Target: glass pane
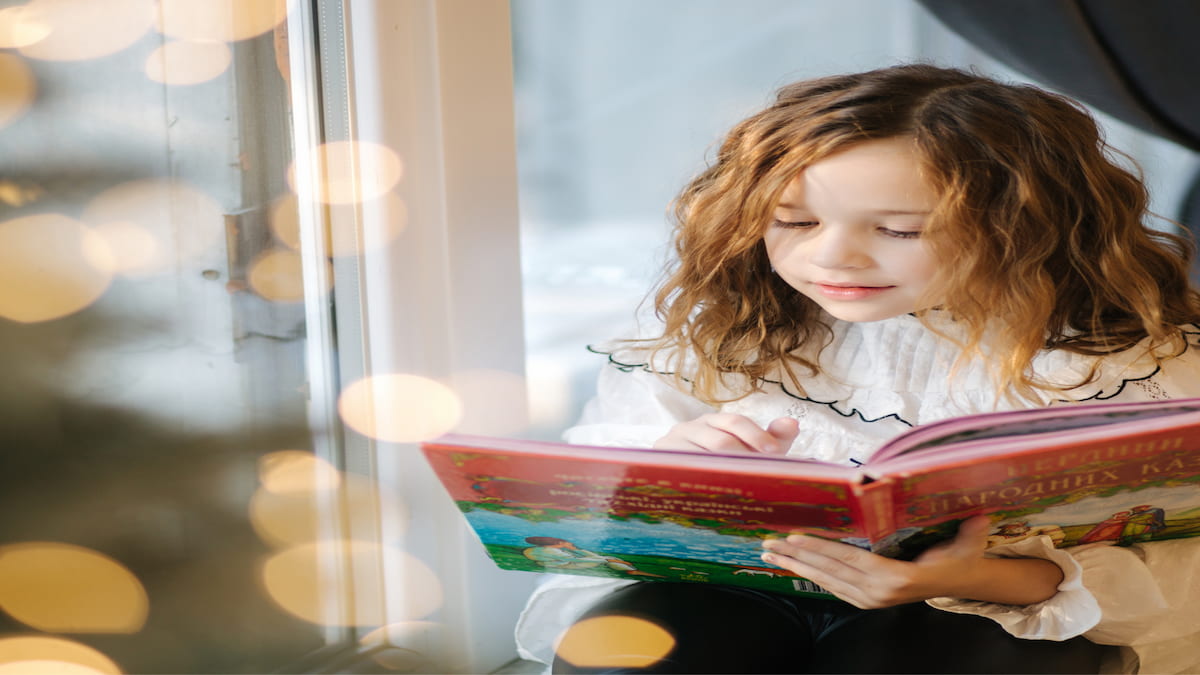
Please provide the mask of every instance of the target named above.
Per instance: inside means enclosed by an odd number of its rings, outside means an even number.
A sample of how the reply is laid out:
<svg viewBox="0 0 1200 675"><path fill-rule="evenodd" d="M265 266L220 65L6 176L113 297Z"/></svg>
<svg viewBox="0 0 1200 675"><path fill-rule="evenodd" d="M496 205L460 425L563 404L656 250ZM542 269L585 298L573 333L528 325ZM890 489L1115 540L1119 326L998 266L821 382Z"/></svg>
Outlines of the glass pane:
<svg viewBox="0 0 1200 675"><path fill-rule="evenodd" d="M0 531L0 664L20 659L59 660L130 672L276 672L342 634L321 625L313 555L297 557L293 547L318 537L331 497L315 494L330 453L317 457L310 425L307 303L327 301L326 291L303 282L297 199L289 186L293 134L285 10L302 11L300 2L225 3L184 0L12 0L0 3L0 328L5 374L0 390L0 444L4 446Z"/></svg>

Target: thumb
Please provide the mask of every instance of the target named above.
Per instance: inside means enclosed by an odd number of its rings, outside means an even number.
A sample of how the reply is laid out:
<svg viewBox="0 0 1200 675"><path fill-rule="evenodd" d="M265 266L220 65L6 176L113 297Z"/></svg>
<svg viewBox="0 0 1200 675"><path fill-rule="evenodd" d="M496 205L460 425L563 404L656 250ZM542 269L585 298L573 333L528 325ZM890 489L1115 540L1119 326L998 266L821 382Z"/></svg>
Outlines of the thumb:
<svg viewBox="0 0 1200 675"><path fill-rule="evenodd" d="M914 562L925 562L930 563L951 558L975 558L982 555L987 543L987 535L990 529L990 519L986 516L976 516L961 522L957 533L953 539L945 541L930 548L917 556Z"/></svg>
<svg viewBox="0 0 1200 675"><path fill-rule="evenodd" d="M769 423L766 430L771 436L778 440L782 449L779 454L785 454L799 434L799 421L790 417L782 417L774 420Z"/></svg>
<svg viewBox="0 0 1200 675"><path fill-rule="evenodd" d="M947 543L946 552L956 555L971 556L979 556L986 547L987 537L991 523L989 517L980 515L969 518L961 522L957 533L954 539Z"/></svg>

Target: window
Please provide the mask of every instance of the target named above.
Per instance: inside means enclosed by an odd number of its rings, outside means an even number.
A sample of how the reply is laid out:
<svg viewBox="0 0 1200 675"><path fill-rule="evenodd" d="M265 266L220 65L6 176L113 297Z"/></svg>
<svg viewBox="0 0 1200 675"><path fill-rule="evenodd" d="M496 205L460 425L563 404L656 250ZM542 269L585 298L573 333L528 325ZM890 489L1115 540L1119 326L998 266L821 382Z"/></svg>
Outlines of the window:
<svg viewBox="0 0 1200 675"><path fill-rule="evenodd" d="M67 661L103 672L266 672L278 670L330 642L350 638L346 629L329 629L305 615L310 587L295 582L309 561L291 551L334 525L330 511L300 491L316 466L334 466L339 460L313 431L312 380L317 309L328 304L328 292L303 274L301 261L312 252L299 228L298 202L287 178L295 161L291 90L298 86L289 54L303 56L315 40L300 30L312 17L304 3L205 3L153 0L87 1L2 2L0 25L0 337L6 346L2 420L4 525L0 539L0 605L4 613L0 660Z"/></svg>

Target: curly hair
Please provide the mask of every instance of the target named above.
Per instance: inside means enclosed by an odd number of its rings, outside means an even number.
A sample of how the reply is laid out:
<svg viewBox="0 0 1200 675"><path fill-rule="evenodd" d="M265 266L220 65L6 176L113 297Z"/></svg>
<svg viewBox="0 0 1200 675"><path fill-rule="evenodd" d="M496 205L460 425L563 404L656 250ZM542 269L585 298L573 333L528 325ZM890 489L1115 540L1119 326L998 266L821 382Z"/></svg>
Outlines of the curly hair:
<svg viewBox="0 0 1200 675"><path fill-rule="evenodd" d="M1035 399L1038 391L1065 390L1085 383L1040 382L1030 369L1033 358L1045 348L1099 355L1123 351L1148 338L1153 355L1185 348L1180 325L1200 319L1200 295L1189 285L1190 241L1146 227L1148 195L1140 176L1123 167L1091 115L1075 101L1032 86L1006 84L957 69L914 64L803 81L782 87L772 105L736 125L724 138L714 162L682 189L673 207L675 259L652 298L664 332L648 342L653 353L665 355L681 380L685 353L689 386L698 398L713 403L745 397L777 367L803 392L799 371L820 372L815 355L831 338L827 317L815 303L772 274L762 239L784 190L807 166L860 142L900 137L912 138L922 175L939 199L922 234L936 260L955 263L939 265L928 294L965 332L957 338L964 356L989 354L997 392ZM737 387L728 387L726 375L739 375ZM926 311L921 320L937 332Z"/></svg>

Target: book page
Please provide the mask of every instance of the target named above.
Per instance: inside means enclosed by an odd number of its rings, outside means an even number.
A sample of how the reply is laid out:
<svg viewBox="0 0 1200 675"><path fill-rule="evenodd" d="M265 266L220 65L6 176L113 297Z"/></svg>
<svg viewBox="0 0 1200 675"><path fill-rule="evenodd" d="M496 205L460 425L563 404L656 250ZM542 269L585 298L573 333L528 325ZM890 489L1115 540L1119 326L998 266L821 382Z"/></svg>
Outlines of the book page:
<svg viewBox="0 0 1200 675"><path fill-rule="evenodd" d="M1067 435L1076 430L1123 425L1121 430L1154 427L1153 419L1200 412L1200 399L1179 399L1169 401L1120 404L1084 404L975 415L941 421L918 427L882 447L870 459L868 466L881 467L901 455L919 454L929 459L960 452L963 446L977 448L990 447L1000 453L1013 446L1008 440L1039 435L1051 437L1057 434Z"/></svg>

